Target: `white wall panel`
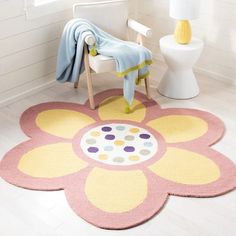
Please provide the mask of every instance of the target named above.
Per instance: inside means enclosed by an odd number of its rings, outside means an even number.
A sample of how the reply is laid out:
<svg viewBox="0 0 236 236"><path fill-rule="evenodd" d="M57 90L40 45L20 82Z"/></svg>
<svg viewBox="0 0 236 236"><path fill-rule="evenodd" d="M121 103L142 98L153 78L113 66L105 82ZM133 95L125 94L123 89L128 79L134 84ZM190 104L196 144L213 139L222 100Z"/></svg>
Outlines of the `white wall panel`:
<svg viewBox="0 0 236 236"><path fill-rule="evenodd" d="M55 71L56 57L52 57L26 67L24 67L16 71L3 75L0 76L0 85L1 83L0 89L0 93L3 93L9 90L26 83L42 77L54 72Z"/></svg>
<svg viewBox="0 0 236 236"><path fill-rule="evenodd" d="M22 15L24 15L24 8L23 6L24 2L20 0L21 1L15 0L7 0L3 1L0 1L0 21L5 19Z"/></svg>
<svg viewBox="0 0 236 236"><path fill-rule="evenodd" d="M55 80L54 75L56 67L56 59L60 37L65 24L72 18L72 8L62 11L32 19L27 19L25 15L24 6L24 0L0 0L0 104L4 101L25 93L27 92L51 83L51 81Z"/></svg>

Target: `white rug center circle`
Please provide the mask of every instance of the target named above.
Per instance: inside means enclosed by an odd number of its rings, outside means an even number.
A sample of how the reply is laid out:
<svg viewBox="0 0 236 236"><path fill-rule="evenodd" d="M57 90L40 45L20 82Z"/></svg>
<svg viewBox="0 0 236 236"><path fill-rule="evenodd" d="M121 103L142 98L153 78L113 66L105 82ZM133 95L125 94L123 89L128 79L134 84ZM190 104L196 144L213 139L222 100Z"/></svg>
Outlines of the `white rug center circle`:
<svg viewBox="0 0 236 236"><path fill-rule="evenodd" d="M158 150L158 143L155 137L148 131L140 127L128 124L116 123L112 123L114 124L101 125L91 129L83 135L82 139L80 144L83 151L88 157L105 164L125 166L126 165L131 165L140 163L146 161L152 157Z"/></svg>

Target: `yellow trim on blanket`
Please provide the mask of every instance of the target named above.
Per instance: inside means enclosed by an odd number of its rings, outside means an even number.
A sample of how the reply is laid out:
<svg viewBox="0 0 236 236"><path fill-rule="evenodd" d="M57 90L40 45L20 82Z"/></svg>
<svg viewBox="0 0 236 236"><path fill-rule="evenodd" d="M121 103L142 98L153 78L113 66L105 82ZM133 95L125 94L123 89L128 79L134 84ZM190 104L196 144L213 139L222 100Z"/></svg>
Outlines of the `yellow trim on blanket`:
<svg viewBox="0 0 236 236"><path fill-rule="evenodd" d="M148 70L146 73L135 79L137 80L135 81L136 85L140 85L142 79L145 79L150 73ZM133 104L129 104L127 100L125 99L126 106L125 107L125 113L128 114L131 112L131 105Z"/></svg>
<svg viewBox="0 0 236 236"><path fill-rule="evenodd" d="M132 71L141 69L142 68L147 65L151 65L152 64L152 60L145 60L145 61L138 65L132 67L122 72L117 72L117 76L119 77L123 77Z"/></svg>
<svg viewBox="0 0 236 236"><path fill-rule="evenodd" d="M125 112L126 114L130 113L131 109L131 105L129 104L127 100L125 100L126 105L125 108Z"/></svg>
<svg viewBox="0 0 236 236"><path fill-rule="evenodd" d="M148 75L149 77L150 72L148 70L146 73L136 79L136 85L140 85L142 79L145 79Z"/></svg>

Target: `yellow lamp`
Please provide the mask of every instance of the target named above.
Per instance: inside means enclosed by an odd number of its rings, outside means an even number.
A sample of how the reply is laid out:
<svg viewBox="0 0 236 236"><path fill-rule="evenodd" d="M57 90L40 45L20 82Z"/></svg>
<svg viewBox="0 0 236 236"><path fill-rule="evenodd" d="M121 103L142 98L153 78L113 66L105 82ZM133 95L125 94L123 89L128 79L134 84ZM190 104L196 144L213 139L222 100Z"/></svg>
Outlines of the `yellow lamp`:
<svg viewBox="0 0 236 236"><path fill-rule="evenodd" d="M195 19L199 17L200 1L201 0L170 0L170 17L171 17L178 20L178 22L176 26L175 33L174 32L176 42L180 44L187 44L191 41L192 35L191 26L189 22L189 20Z"/></svg>

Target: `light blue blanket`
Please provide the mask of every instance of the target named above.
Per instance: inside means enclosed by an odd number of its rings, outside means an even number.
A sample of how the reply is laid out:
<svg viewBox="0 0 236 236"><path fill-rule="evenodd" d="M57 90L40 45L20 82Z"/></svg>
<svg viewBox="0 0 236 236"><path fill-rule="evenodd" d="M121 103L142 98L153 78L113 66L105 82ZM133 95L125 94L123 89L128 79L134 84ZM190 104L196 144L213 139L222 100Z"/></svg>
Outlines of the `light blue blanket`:
<svg viewBox="0 0 236 236"><path fill-rule="evenodd" d="M106 56L113 57L116 62L116 72L119 77L124 77L124 96L129 105L132 103L134 97L135 85L136 80L146 77L149 73L148 68L151 63L152 57L151 52L146 48L135 43L120 40L105 32L87 20L79 18L77 18L68 22L64 29L62 36L58 54L56 75L56 79L61 82L76 82L78 79L80 74L84 71L83 56L83 49L85 37L89 34L93 34L96 40L96 47L97 53Z"/></svg>

